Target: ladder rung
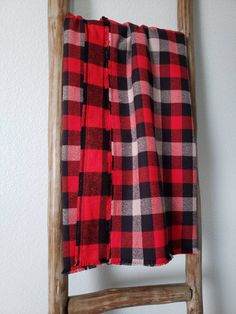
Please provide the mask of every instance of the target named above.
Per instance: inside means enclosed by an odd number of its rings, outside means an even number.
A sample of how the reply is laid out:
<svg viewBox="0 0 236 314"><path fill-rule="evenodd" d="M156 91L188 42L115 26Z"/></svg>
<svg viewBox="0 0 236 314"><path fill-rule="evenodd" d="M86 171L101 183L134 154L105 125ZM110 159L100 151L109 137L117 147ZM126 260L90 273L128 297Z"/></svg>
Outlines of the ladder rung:
<svg viewBox="0 0 236 314"><path fill-rule="evenodd" d="M192 292L190 287L185 283L178 283L176 284L168 284L145 286L128 287L116 288L107 289L92 293L84 294L77 296L73 296L69 298L68 309L68 314L93 313L101 313L112 309L136 306L144 305L159 304L178 302L190 301L192 296Z"/></svg>

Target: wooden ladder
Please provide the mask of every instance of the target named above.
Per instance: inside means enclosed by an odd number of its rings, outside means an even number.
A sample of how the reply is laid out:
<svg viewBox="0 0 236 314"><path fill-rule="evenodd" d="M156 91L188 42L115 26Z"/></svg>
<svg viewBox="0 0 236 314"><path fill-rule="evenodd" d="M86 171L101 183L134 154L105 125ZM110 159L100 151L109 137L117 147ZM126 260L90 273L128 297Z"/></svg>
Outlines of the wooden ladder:
<svg viewBox="0 0 236 314"><path fill-rule="evenodd" d="M152 304L162 304L176 302L186 302L188 314L203 314L202 295L202 276L201 245L201 234L200 193L198 193L197 203L198 217L198 227L199 253L194 255L186 254L185 271L186 279L184 283L107 289L93 293L83 294L78 296L68 297L68 275L61 274L63 267L62 248L61 188L61 172L60 168L61 150L61 136L62 72L63 46L63 24L64 14L68 12L69 6L69 0L48 0L48 22L49 44L49 175L48 198L48 227L49 255L49 314L58 314L101 313L112 309L119 308ZM193 15L193 0L178 0L177 14L179 31L184 32L188 38L188 55L190 75L191 93L195 127L197 130L195 103L195 80L193 46Z"/></svg>

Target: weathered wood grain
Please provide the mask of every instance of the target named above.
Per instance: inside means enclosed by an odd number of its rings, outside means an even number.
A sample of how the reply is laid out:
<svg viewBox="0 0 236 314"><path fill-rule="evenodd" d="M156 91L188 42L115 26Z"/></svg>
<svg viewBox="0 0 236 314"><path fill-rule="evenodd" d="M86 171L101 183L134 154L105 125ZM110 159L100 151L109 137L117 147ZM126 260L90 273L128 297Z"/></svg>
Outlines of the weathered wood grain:
<svg viewBox="0 0 236 314"><path fill-rule="evenodd" d="M186 283L180 283L178 284L156 285L150 286L132 287L118 288L108 289L101 291L96 292L78 296L71 297L69 300L68 309L68 313L73 314L83 314L102 313L114 309L128 307L138 306L143 305L160 304L164 304L168 303L189 301L191 298L191 290Z"/></svg>
<svg viewBox="0 0 236 314"><path fill-rule="evenodd" d="M48 310L49 314L64 314L66 311L68 295L67 284L68 276L62 275L61 273L63 265L62 262L62 254L61 250L62 246L61 196L61 169L60 165L61 145L61 114L62 92L62 68L63 46L63 17L68 8L68 1L58 0L48 0L48 33L49 55L49 98L48 121L48 154L49 158L48 163L49 170L48 193L48 261L49 299Z"/></svg>
<svg viewBox="0 0 236 314"><path fill-rule="evenodd" d="M201 211L200 188L199 190L197 201L198 228L199 253L195 255L186 254L186 258L185 272L186 274L186 281L192 290L193 294L191 300L187 302L187 314L203 314L202 287L202 243L201 220ZM191 92L193 115L196 134L197 136L197 124L196 109L195 86L195 77L194 54L193 29L193 0L178 0L178 29L186 35L188 39L188 51L189 69Z"/></svg>

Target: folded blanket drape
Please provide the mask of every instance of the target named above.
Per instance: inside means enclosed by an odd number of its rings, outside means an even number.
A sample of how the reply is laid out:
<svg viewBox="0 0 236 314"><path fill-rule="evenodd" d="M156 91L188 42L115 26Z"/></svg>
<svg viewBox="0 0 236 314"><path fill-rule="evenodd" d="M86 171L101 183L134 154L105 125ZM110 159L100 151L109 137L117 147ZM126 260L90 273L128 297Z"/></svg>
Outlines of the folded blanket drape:
<svg viewBox="0 0 236 314"><path fill-rule="evenodd" d="M132 265L162 265L168 263L175 254L198 252L197 230L197 207L198 177L196 143L191 104L187 59L186 36L181 32L134 24L129 22L123 24L105 17L98 20L89 20L67 13L64 22L63 92L62 137L62 189L64 273L71 273L96 267L101 264Z"/></svg>

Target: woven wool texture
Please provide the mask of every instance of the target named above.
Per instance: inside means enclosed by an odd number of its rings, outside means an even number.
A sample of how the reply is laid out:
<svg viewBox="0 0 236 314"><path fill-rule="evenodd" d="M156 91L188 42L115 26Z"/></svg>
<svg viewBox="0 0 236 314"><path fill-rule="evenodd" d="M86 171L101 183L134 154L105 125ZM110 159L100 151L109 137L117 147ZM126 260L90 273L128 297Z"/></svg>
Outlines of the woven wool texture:
<svg viewBox="0 0 236 314"><path fill-rule="evenodd" d="M186 253L194 254L198 251L197 232L197 207L198 177L196 143L192 113L187 60L186 37L181 32L134 24L129 22L123 24L105 17L98 20L89 20L67 13L64 23L63 94L62 137L62 188L64 273L71 273L96 267L103 264L156 266L168 263L175 254Z"/></svg>

